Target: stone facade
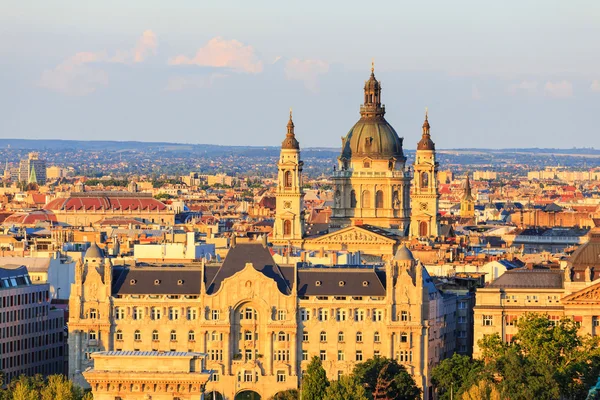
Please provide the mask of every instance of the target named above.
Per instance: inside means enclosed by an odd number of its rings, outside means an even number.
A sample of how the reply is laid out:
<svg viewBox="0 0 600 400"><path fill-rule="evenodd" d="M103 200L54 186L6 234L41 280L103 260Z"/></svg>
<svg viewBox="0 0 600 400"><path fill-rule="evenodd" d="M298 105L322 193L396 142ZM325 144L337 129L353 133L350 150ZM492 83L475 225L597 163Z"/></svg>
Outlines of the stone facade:
<svg viewBox="0 0 600 400"><path fill-rule="evenodd" d="M518 330L516 322L521 315L531 312L546 314L551 320L558 320L565 317L571 318L580 325L580 334L600 335L600 261L597 256L600 252L600 232L592 229L589 242L579 247L562 270L512 270L506 272L488 286L477 290L476 303L474 311L474 356L480 355L480 350L477 341L486 335L498 333L504 342L510 342Z"/></svg>
<svg viewBox="0 0 600 400"><path fill-rule="evenodd" d="M276 214L273 229L273 239L274 243L284 244L288 242L299 243L302 239L304 235L304 206L303 204L304 194L302 186L302 171L303 163L300 159L300 153L299 144L295 137L291 111L290 112L290 118L287 127L287 133L286 138L283 142L279 161L277 165L278 169L278 181L276 197Z"/></svg>
<svg viewBox="0 0 600 400"><path fill-rule="evenodd" d="M411 210L410 237L437 237L439 233L438 208L439 210L438 199L439 199L437 174L438 164L436 160L434 144L430 137L430 127L427 114L426 115L422 130L423 129L422 139L418 144L415 158L413 185L411 197Z"/></svg>
<svg viewBox="0 0 600 400"><path fill-rule="evenodd" d="M197 267L154 266L150 267L113 267L96 246L90 247L83 263L78 263L76 281L71 291L69 330L69 377L85 385L81 372L95 365L92 353L100 351L153 351L198 352L207 354L206 369L214 370L213 381L206 385L207 392L218 391L227 399L233 399L239 392L254 391L265 399L280 391L298 387L311 356L320 356L330 379L349 373L355 364L378 355L395 358L408 369L429 397L429 370L451 351L444 322L455 310L434 286L424 267L416 262L406 247L399 248L394 258L382 266L374 266L317 268L303 265L276 265L264 243L236 243L235 239L223 264L203 264Z"/></svg>
<svg viewBox="0 0 600 400"><path fill-rule="evenodd" d="M203 368L204 354L183 352L162 352L109 351L92 353L94 368L83 373L92 390L94 400L113 400L117 399L132 400L195 400L200 398L210 377L210 373Z"/></svg>

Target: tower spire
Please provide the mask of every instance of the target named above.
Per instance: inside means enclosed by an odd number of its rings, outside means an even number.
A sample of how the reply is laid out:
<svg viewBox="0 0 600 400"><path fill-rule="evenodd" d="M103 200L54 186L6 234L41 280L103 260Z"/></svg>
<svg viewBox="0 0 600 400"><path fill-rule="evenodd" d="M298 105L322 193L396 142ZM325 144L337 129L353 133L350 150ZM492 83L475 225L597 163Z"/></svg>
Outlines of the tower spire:
<svg viewBox="0 0 600 400"><path fill-rule="evenodd" d="M360 112L362 118L382 117L385 113L385 107L381 103L381 83L375 78L374 71L374 58L371 64L371 73L369 79L365 82L364 91L364 103L361 107Z"/></svg>
<svg viewBox="0 0 600 400"><path fill-rule="evenodd" d="M469 173L467 172L466 176L465 189L463 199L466 200L473 200L471 187L470 182Z"/></svg>
<svg viewBox="0 0 600 400"><path fill-rule="evenodd" d="M282 149L292 149L299 150L299 143L295 137L294 128L295 126L292 119L292 108L290 108L289 116L289 120L287 126L287 132L286 137L282 143Z"/></svg>

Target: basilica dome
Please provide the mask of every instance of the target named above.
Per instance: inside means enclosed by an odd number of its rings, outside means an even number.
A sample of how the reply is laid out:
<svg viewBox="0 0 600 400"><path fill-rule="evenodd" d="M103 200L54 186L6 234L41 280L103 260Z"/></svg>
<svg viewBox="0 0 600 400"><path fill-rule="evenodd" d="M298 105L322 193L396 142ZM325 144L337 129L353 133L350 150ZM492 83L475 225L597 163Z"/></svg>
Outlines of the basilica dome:
<svg viewBox="0 0 600 400"><path fill-rule="evenodd" d="M342 148L340 159L349 160L354 157L367 157L375 159L387 159L394 158L398 160L405 160L402 147L403 143L403 139L399 137L395 130L385 119L385 107L381 103L381 86L380 82L376 80L372 69L370 78L365 82L364 91L364 103L360 108L361 119L354 125L343 139Z"/></svg>

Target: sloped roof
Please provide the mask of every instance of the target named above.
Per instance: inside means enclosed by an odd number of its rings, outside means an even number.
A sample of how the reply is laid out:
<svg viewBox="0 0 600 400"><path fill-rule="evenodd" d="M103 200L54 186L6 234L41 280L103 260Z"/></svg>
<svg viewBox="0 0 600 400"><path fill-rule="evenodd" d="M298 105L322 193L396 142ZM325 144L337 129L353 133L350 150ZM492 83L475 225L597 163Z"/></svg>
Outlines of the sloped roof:
<svg viewBox="0 0 600 400"><path fill-rule="evenodd" d="M514 269L512 270L508 270L502 275L491 283L488 287L491 288L524 288L557 289L563 289L563 271L553 270L544 270Z"/></svg>
<svg viewBox="0 0 600 400"><path fill-rule="evenodd" d="M333 266L335 267L305 268L298 269L298 295L303 296L327 296L331 295L340 296L385 296L385 271L377 271L374 267L356 266L345 266L341 267Z"/></svg>

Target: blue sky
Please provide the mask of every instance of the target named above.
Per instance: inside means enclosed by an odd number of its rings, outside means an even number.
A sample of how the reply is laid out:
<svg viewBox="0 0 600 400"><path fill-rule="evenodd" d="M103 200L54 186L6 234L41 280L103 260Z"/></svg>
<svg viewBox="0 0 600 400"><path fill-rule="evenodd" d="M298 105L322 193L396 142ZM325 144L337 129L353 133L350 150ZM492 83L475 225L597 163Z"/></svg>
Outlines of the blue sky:
<svg viewBox="0 0 600 400"><path fill-rule="evenodd" d="M351 1L140 1L26 1L0 0L0 137L164 141L194 143L276 145L284 138L289 106L293 108L297 134L302 146L336 146L357 120L364 79L368 78L371 59L375 59L376 77L382 81L388 120L405 139L405 148L414 148L419 138L424 108L429 106L432 135L439 148L474 147L600 147L597 116L600 109L600 2L593 0L567 1L381 1L377 2Z"/></svg>

